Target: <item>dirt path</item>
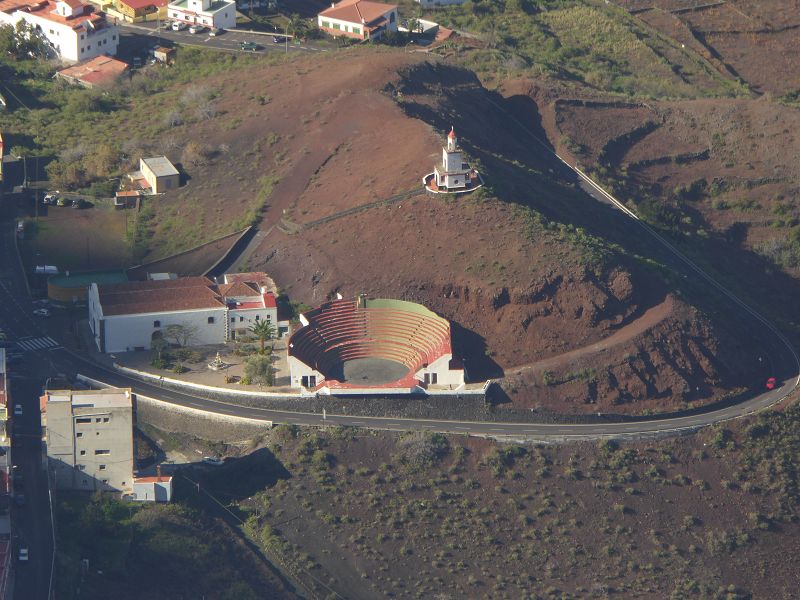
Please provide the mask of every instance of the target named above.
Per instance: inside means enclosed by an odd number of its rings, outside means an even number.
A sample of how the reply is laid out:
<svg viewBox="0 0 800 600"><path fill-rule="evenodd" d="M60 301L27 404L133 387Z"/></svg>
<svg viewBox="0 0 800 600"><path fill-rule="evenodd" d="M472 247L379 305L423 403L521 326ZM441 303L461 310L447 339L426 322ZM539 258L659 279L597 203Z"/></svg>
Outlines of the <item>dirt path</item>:
<svg viewBox="0 0 800 600"><path fill-rule="evenodd" d="M608 337L598 342L530 364L520 366L506 371L506 376L530 371L541 371L560 367L579 358L604 351L627 342L655 326L671 314L673 307L673 297L669 294L663 302L646 310L642 316L624 326Z"/></svg>

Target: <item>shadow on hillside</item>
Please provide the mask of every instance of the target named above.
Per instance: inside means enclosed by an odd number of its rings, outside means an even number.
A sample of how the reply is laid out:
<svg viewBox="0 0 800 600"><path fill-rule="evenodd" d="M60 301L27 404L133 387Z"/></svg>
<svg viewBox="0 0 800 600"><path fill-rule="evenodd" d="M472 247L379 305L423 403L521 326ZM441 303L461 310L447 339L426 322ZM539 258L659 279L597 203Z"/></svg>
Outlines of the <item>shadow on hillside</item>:
<svg viewBox="0 0 800 600"><path fill-rule="evenodd" d="M468 381L484 381L488 379L503 377L504 373L501 367L489 356L485 338L475 332L464 327L455 321L451 321L451 329L454 353L463 359Z"/></svg>
<svg viewBox="0 0 800 600"><path fill-rule="evenodd" d="M222 467L204 466L193 467L189 477L195 478L205 487L225 501L232 502L240 501L251 496L257 492L273 486L278 480L291 478L289 472L270 450L263 448L241 458L228 459Z"/></svg>

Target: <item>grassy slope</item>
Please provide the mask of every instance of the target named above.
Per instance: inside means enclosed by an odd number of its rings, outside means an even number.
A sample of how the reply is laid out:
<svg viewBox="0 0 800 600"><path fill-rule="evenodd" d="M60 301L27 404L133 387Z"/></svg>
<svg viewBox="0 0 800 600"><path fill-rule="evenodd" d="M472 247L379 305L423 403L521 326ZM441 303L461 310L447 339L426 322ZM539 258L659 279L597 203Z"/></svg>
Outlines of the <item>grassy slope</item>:
<svg viewBox="0 0 800 600"><path fill-rule="evenodd" d="M471 438L388 434L336 429L326 433L279 428L271 436L271 449L291 476L238 502L238 508L249 517L246 529L265 546L349 598L428 597L446 593L454 597L584 597L593 596L699 598L789 597L798 584L797 472L800 444L800 409L796 405L785 412L775 412L678 440L620 445L608 443L556 447L503 445ZM234 473L225 478L223 469L209 485L223 498L235 492Z"/></svg>
<svg viewBox="0 0 800 600"><path fill-rule="evenodd" d="M486 82L499 82L505 77L547 75L600 90L637 97L672 97L676 98L739 95L745 91L738 83L723 79L702 57L630 16L624 11L607 3L590 1L558 0L535 3L509 0L501 3L475 2L437 12L432 18L446 25L478 34L478 43L468 40L473 49L460 49L459 54L465 65L476 70Z"/></svg>

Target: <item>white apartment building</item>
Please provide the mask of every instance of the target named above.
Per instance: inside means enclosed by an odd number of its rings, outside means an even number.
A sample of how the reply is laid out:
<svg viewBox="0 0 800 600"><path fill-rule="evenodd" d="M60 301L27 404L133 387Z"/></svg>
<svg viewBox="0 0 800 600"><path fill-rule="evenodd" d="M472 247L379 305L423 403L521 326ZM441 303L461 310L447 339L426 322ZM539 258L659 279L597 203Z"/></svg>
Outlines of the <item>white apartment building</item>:
<svg viewBox="0 0 800 600"><path fill-rule="evenodd" d="M119 491L129 493L133 486L134 455L132 394L130 389L109 388L102 390L73 390L47 391L40 399L43 426L45 427L48 462L57 489Z"/></svg>
<svg viewBox="0 0 800 600"><path fill-rule="evenodd" d="M276 294L262 283L271 280L264 273L228 274L220 285L205 277L193 277L103 285L91 284L88 294L89 322L99 351L108 353L150 349L154 338L161 337L171 342L168 329L170 325L180 325L189 335L181 343L186 346L220 344L249 332L250 326L260 321L266 321L272 324L277 335L279 329Z"/></svg>
<svg viewBox="0 0 800 600"><path fill-rule="evenodd" d="M105 16L89 4L85 4L79 0L4 0L0 5L0 23L15 26L17 22L24 21L40 32L61 59L67 61L82 61L103 55L116 55L119 38L118 28L106 20Z"/></svg>
<svg viewBox="0 0 800 600"><path fill-rule="evenodd" d="M219 29L233 29L236 25L236 1L220 0L178 0L169 3L167 11L168 17L172 20L184 22L190 24L197 24Z"/></svg>

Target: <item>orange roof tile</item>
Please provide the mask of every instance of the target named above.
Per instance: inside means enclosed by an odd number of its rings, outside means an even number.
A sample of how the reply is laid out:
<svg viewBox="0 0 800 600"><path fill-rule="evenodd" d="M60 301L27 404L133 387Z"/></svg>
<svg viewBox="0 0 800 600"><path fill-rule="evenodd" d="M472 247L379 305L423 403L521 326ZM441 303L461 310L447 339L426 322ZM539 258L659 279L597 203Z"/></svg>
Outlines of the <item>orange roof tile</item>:
<svg viewBox="0 0 800 600"><path fill-rule="evenodd" d="M319 13L322 16L336 19L353 23L361 23L369 25L375 21L381 19L388 12L397 8L397 5L387 4L365 0L345 0Z"/></svg>

